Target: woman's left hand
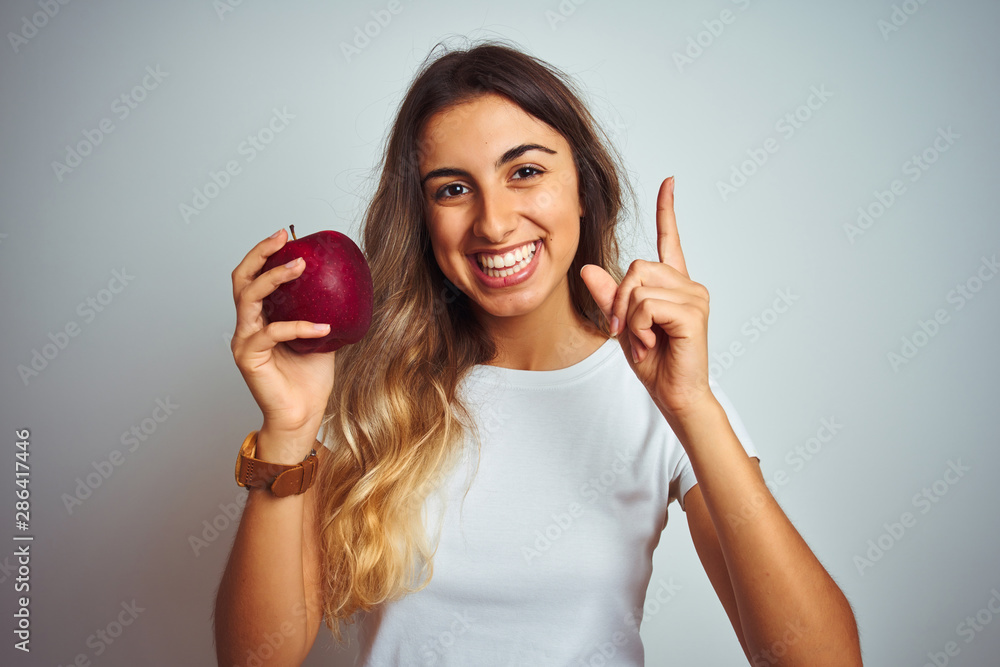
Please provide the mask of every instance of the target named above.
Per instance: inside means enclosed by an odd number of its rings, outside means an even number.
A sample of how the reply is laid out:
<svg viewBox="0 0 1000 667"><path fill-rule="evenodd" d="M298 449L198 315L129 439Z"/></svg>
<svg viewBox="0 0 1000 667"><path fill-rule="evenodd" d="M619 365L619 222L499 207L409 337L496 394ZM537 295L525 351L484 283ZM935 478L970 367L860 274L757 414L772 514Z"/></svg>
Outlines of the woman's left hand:
<svg viewBox="0 0 1000 667"><path fill-rule="evenodd" d="M580 273L591 294L609 321L612 335L616 334L632 368L663 413L678 417L714 398L709 387L707 332L709 309L709 293L705 287L689 278L679 239L674 211L674 180L671 176L661 184L658 195L656 219L659 262L636 260L631 263L621 283L617 284L606 271L596 265L585 265Z"/></svg>

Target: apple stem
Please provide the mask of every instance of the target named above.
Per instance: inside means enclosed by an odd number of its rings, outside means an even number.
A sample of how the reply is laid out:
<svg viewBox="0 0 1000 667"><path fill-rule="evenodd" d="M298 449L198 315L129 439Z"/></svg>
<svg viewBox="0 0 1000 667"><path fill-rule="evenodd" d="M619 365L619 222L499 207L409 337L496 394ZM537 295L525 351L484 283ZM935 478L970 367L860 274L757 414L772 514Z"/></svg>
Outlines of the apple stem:
<svg viewBox="0 0 1000 667"><path fill-rule="evenodd" d="M294 230L294 225L289 224L291 225L289 225L290 228L293 239L293 240L297 240L297 237Z"/></svg>

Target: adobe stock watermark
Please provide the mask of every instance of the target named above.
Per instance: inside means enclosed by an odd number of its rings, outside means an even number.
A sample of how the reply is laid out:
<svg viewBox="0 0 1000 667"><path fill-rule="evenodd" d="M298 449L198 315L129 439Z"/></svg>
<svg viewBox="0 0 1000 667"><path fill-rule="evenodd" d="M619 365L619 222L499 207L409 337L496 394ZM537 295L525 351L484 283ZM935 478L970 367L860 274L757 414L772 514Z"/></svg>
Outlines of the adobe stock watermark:
<svg viewBox="0 0 1000 667"><path fill-rule="evenodd" d="M828 90L824 84L810 87L810 93L802 104L780 117L774 124L774 131L780 135L781 139L770 137L764 140L761 147L747 149L748 158L737 164L731 165L731 172L727 181L717 181L716 186L723 202L748 183L781 147L781 140L788 141L812 119L816 113L833 97L833 93Z"/></svg>
<svg viewBox="0 0 1000 667"><path fill-rule="evenodd" d="M887 553L903 539L905 535L917 525L918 516L907 511L902 513L896 521L883 523L883 532L873 539L867 540L867 548L864 552L853 557L853 562L859 574L863 577L866 570L871 568L885 557ZM911 501L912 506L919 511L919 515L926 515L948 494L952 487L959 483L972 468L962 464L961 459L954 460L949 459L941 476L912 496Z"/></svg>
<svg viewBox="0 0 1000 667"><path fill-rule="evenodd" d="M616 113L614 113L609 126L606 130L606 137L613 142L617 142L619 135L623 136L627 138L628 125L621 116Z"/></svg>
<svg viewBox="0 0 1000 667"><path fill-rule="evenodd" d="M91 667L91 660L102 656L124 633L127 628L133 625L145 608L139 606L133 598L130 602L122 601L120 604L121 610L106 624L87 637L85 644L90 651L77 653L71 660L65 663L65 667ZM57 667L64 667L61 661Z"/></svg>
<svg viewBox="0 0 1000 667"><path fill-rule="evenodd" d="M774 506L775 500L772 493L768 490L768 492L762 492L742 499L739 510L735 512L730 511L726 516L727 522L731 528L735 529L748 525L765 507Z"/></svg>
<svg viewBox="0 0 1000 667"><path fill-rule="evenodd" d="M296 634L296 623L304 623L309 611L322 615L323 611L321 604L311 608L308 603L296 602L290 610L290 616L286 617L279 625L277 631L263 633L263 640L256 648L248 649L244 661L232 667L265 667L285 642Z"/></svg>
<svg viewBox="0 0 1000 667"><path fill-rule="evenodd" d="M81 326L75 319L71 319L54 333L48 332L47 337L50 342L43 344L40 351L36 348L32 348L28 364L19 364L16 369L23 383L27 387L31 380L39 376L68 346L71 340L81 334ZM78 304L75 311L82 319L84 325L89 324L112 303L115 299L135 278L123 267L120 271L116 269L112 271L112 276L106 287L100 290L93 296L88 296Z"/></svg>
<svg viewBox="0 0 1000 667"><path fill-rule="evenodd" d="M350 43L342 41L339 45L341 52L348 64L354 58L359 57L366 48L387 29L394 17L402 13L404 8L401 0L389 0L384 8L370 11L371 19L363 24L355 26L353 32L353 37Z"/></svg>
<svg viewBox="0 0 1000 667"><path fill-rule="evenodd" d="M227 14L234 12L236 8L242 5L244 0L213 0L212 6L220 22L225 20Z"/></svg>
<svg viewBox="0 0 1000 667"><path fill-rule="evenodd" d="M904 0L901 4L892 4L892 11L887 19L880 18L876 24L882 36L884 41L888 41L891 34L898 31L907 24L911 17L915 15L919 9L929 0Z"/></svg>
<svg viewBox="0 0 1000 667"><path fill-rule="evenodd" d="M894 372L898 373L901 366L911 363L918 355L940 332L943 326L951 321L951 315L945 307L936 309L928 319L918 319L917 325L913 333L901 336L899 348L887 352L887 361ZM958 284L946 294L945 299L948 304L953 304L952 313L962 310L1000 270L996 255L994 254L989 258L982 256L979 264L970 277Z"/></svg>
<svg viewBox="0 0 1000 667"><path fill-rule="evenodd" d="M208 519L202 521L199 532L188 534L188 543L192 550L194 556L197 557L231 527L239 525L240 517L248 499L248 491L241 489L236 495L233 502L218 504L219 512Z"/></svg>
<svg viewBox="0 0 1000 667"><path fill-rule="evenodd" d="M790 647L794 646L804 635L805 631L799 620L785 623L785 631L780 639L775 640L765 649L752 654L750 664L754 667L768 667L781 664L781 660L787 653Z"/></svg>
<svg viewBox="0 0 1000 667"><path fill-rule="evenodd" d="M283 620L279 625L277 632L264 632L264 641L259 644L256 649L247 649L247 657L241 664L247 667L264 667L266 661L271 659L280 647L291 637L295 634L295 626L288 620Z"/></svg>
<svg viewBox="0 0 1000 667"><path fill-rule="evenodd" d="M672 57L679 73L683 73L684 69L694 64L709 48L713 46L726 30L726 26L732 25L737 19L738 15L728 8L721 10L717 18L708 19L702 21L704 29L686 39L686 45L682 51L674 51ZM741 11L745 11L751 4L751 0L732 0L733 4L737 5Z"/></svg>
<svg viewBox="0 0 1000 667"><path fill-rule="evenodd" d="M2 563L0 563L0 584L4 583L13 575L17 574L18 568L16 563L11 563L10 559L10 555L6 555Z"/></svg>
<svg viewBox="0 0 1000 667"><path fill-rule="evenodd" d="M551 549L580 519L588 506L611 493L620 476L630 471L634 466L637 459L637 452L623 450L617 450L611 464L600 474L590 478L582 484L577 492L586 504L575 501L568 503L563 511L549 513L550 521L543 528L534 530L535 540L529 545L522 545L520 550L527 564Z"/></svg>
<svg viewBox="0 0 1000 667"><path fill-rule="evenodd" d="M533 534L537 537L531 546L521 545L521 551L526 563L531 564L532 560L539 557L552 548L553 544L559 540L574 524L583 514L585 508L579 503L574 501L568 504L565 511L552 513L548 516L553 520L542 529L536 529Z"/></svg>
<svg viewBox="0 0 1000 667"><path fill-rule="evenodd" d="M460 289L449 280L445 279L442 287L438 294L434 299L432 303L432 312L435 316L447 310L448 306L460 298L463 294Z"/></svg>
<svg viewBox="0 0 1000 667"><path fill-rule="evenodd" d="M450 615L455 619L450 621L447 628L440 631L433 637L424 641L420 646L419 651L423 664L430 665L437 664L444 656L467 632L475 620L467 609L461 614L453 610Z"/></svg>
<svg viewBox="0 0 1000 667"><path fill-rule="evenodd" d="M865 234L907 192L907 184L900 178L894 178L884 191L876 189L873 193L873 199L866 204L858 207L855 223L844 223L843 228L848 240L853 246L856 238ZM941 155L949 150L961 136L955 133L950 125L946 128L937 127L937 135L928 146L919 153L914 154L901 165L902 176L907 176L910 183L916 183L937 162Z"/></svg>
<svg viewBox="0 0 1000 667"><path fill-rule="evenodd" d="M552 32L556 31L561 23L565 23L577 10L577 8L585 4L588 0L561 0L554 10L550 9L545 11L545 18Z"/></svg>
<svg viewBox="0 0 1000 667"><path fill-rule="evenodd" d="M179 213L185 224L190 224L193 218L204 212L213 201L220 196L223 191L230 186L234 177L242 173L243 166L252 162L288 127L289 121L297 118L284 107L280 110L274 107L270 118L262 128L249 135L237 146L236 153L242 158L242 162L236 158L228 160L220 171L210 171L208 180L202 187L193 187L191 200L181 202L178 207Z"/></svg>
<svg viewBox="0 0 1000 667"><path fill-rule="evenodd" d="M955 634L964 639L965 645L969 644L992 623L994 619L1000 615L1000 590L996 586L989 591L990 595L984 606L972 614L968 615L956 625ZM928 659L922 667L947 667L950 663L952 658L960 654L961 648L957 641L951 639L945 643L940 651L931 651L926 654Z"/></svg>
<svg viewBox="0 0 1000 667"><path fill-rule="evenodd" d="M740 331L744 338L731 341L722 353L713 352L709 361L709 373L712 378L718 380L723 374L734 366L736 359L744 355L748 351L749 346L760 340L763 334L770 330L779 319L801 298L792 292L790 288L775 290L776 297L770 306L766 307L758 314L745 321L740 327Z"/></svg>
<svg viewBox="0 0 1000 667"><path fill-rule="evenodd" d="M466 120L472 112L472 107L468 105L460 105L450 110L444 121L426 129L422 136L417 139L414 152L402 156L395 164L383 164L383 178L392 183L400 183L418 173L421 160L433 152L439 144L453 134L455 130L462 127ZM492 84L492 75L486 75L487 84Z"/></svg>
<svg viewBox="0 0 1000 667"><path fill-rule="evenodd" d="M382 178L391 183L398 184L418 173L421 160L433 153L437 146L454 134L455 130L461 128L473 112L473 108L469 105L460 105L450 110L448 114L442 122L437 123L432 127L428 127L416 143L415 148L411 153L400 156L399 160L392 164L383 164ZM613 121L615 128L609 132L610 136L615 136L627 126L620 122ZM485 85L490 88L494 83L492 75L486 74L485 79ZM561 176L560 183L566 182L566 178Z"/></svg>
<svg viewBox="0 0 1000 667"><path fill-rule="evenodd" d="M124 464L127 454L134 454L154 435L159 428L181 406L172 402L169 395L164 398L157 398L151 414L132 426L121 434L120 441L123 449L113 449L106 457L91 463L92 471L88 471L84 476L75 478L76 485L73 493L62 493L61 498L69 516L88 499Z"/></svg>
<svg viewBox="0 0 1000 667"><path fill-rule="evenodd" d="M829 445L830 445L845 426L834 416L820 418L819 426L813 435L787 452L783 459L793 473L801 471ZM765 478L765 483L773 495L777 488L787 485L790 479L790 474L783 469L778 469L771 474L769 479Z"/></svg>
<svg viewBox="0 0 1000 667"><path fill-rule="evenodd" d="M117 128L111 117L104 117L97 124L96 128L85 128L82 132L82 138L73 145L66 144L63 162L54 159L51 163L56 180L61 183L66 176L82 165L84 160ZM158 65L145 67L146 73L138 84L114 99L110 105L110 111L121 122L127 119L149 95L152 91L157 89L165 78L169 76L169 72L163 72Z"/></svg>
<svg viewBox="0 0 1000 667"><path fill-rule="evenodd" d="M31 39L38 35L39 31L48 25L50 20L60 13L62 7L68 5L72 0L38 0L37 5L40 9L29 16L22 17L20 29L16 32L10 31L6 34L15 54L18 54L21 48L29 43Z"/></svg>
<svg viewBox="0 0 1000 667"><path fill-rule="evenodd" d="M565 357L575 357L581 354L588 348L591 343L590 339L582 333L582 329L572 328L567 331L566 335L557 342L556 347L559 354Z"/></svg>
<svg viewBox="0 0 1000 667"><path fill-rule="evenodd" d="M676 596L683 588L670 577L668 582L659 577L657 590L651 595L647 594L642 607L635 606L623 617L621 627L603 640L599 640L586 649L587 653L572 664L587 667L602 667L611 664L623 646L635 639L629 635L638 635L642 619L651 619L662 611Z"/></svg>

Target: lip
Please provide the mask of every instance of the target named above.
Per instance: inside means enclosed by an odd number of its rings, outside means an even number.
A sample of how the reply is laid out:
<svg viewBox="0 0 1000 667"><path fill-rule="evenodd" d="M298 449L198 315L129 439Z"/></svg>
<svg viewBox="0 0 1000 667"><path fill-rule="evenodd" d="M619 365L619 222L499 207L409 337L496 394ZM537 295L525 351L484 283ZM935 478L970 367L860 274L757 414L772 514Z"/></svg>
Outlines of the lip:
<svg viewBox="0 0 1000 667"><path fill-rule="evenodd" d="M499 249L490 248L486 248L475 250L470 253L469 254L474 256L480 254L502 255L533 242L540 243L542 239L533 239Z"/></svg>
<svg viewBox="0 0 1000 667"><path fill-rule="evenodd" d="M523 270L512 276L498 277L488 276L483 270L476 257L481 252L492 254L501 254L516 248L522 247L525 243L498 250L485 250L466 256L472 267L473 272L481 283L487 287L495 289L509 287L519 284L529 279L536 269L540 255L544 248L544 244L539 238L536 242L536 250L530 262Z"/></svg>

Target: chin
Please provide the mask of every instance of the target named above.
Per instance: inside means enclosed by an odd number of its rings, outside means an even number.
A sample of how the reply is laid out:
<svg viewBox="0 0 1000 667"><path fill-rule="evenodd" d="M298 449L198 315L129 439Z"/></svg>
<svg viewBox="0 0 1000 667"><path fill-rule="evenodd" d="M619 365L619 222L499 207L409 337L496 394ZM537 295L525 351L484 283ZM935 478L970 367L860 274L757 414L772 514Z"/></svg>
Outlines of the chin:
<svg viewBox="0 0 1000 667"><path fill-rule="evenodd" d="M544 301L538 294L534 292L530 294L513 295L502 298L487 298L480 300L469 297L477 310L482 314L498 318L515 317L527 315L535 311L543 305Z"/></svg>

